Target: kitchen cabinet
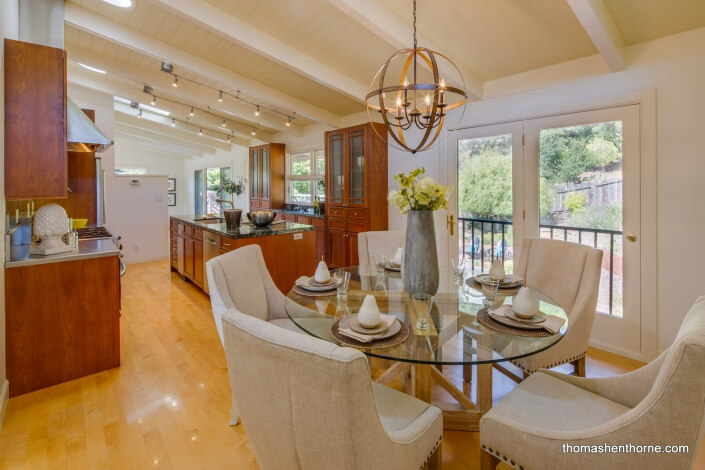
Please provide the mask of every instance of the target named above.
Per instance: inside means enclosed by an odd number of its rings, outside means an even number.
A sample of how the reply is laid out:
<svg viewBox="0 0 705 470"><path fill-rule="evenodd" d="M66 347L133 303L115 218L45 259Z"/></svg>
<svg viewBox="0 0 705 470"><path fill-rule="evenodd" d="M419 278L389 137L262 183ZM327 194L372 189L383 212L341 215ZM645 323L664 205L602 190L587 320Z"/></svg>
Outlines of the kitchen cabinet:
<svg viewBox="0 0 705 470"><path fill-rule="evenodd" d="M278 209L284 206L285 198L285 145L274 143L249 148L250 206L250 211Z"/></svg>
<svg viewBox="0 0 705 470"><path fill-rule="evenodd" d="M7 371L11 397L54 385L120 366L120 296L119 257L117 253L110 256L5 268L6 308L5 325L6 329Z"/></svg>
<svg viewBox="0 0 705 470"><path fill-rule="evenodd" d="M170 221L170 265L173 270L178 270L178 224L176 220L172 219Z"/></svg>
<svg viewBox="0 0 705 470"><path fill-rule="evenodd" d="M388 190L387 133L383 125L369 123L342 129L326 132L325 136L326 150L326 216L328 236L328 264L333 268L351 266L358 264L357 241L357 234L361 232L384 230L388 230L388 204L386 199Z"/></svg>
<svg viewBox="0 0 705 470"><path fill-rule="evenodd" d="M67 183L68 179L66 139L67 135L66 114L67 97L66 90L66 53L60 49L29 43L4 39L5 144L4 156L5 170L5 198L12 199L67 198Z"/></svg>
<svg viewBox="0 0 705 470"><path fill-rule="evenodd" d="M327 240L325 224L325 219L315 218L311 218L311 225L315 226L316 248L316 260L319 261L325 259L326 253Z"/></svg>
<svg viewBox="0 0 705 470"><path fill-rule="evenodd" d="M203 250L202 241L203 233L202 229L187 224L183 224L183 257L184 261L183 276L191 281L199 287L203 288L204 273L203 258Z"/></svg>

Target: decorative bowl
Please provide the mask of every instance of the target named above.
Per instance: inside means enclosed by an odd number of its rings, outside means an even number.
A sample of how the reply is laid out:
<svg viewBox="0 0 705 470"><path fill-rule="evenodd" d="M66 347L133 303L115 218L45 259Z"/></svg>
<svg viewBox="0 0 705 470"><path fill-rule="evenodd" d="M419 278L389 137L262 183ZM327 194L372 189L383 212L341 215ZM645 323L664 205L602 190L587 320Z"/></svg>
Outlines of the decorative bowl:
<svg viewBox="0 0 705 470"><path fill-rule="evenodd" d="M72 222L72 227L73 229L77 229L86 227L88 220L89 219L79 218L74 218Z"/></svg>
<svg viewBox="0 0 705 470"><path fill-rule="evenodd" d="M247 217L251 223L258 227L265 227L272 223L272 222L276 217L277 213L270 211L253 211L247 213Z"/></svg>

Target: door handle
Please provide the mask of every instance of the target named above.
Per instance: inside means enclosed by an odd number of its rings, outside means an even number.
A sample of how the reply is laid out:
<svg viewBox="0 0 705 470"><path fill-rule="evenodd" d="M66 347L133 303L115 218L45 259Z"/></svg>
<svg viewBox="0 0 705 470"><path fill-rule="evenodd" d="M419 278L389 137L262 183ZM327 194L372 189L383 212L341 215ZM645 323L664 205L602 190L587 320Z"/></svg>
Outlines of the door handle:
<svg viewBox="0 0 705 470"><path fill-rule="evenodd" d="M450 233L450 236L454 236L455 220L454 216L455 215L451 214L447 216L447 226Z"/></svg>
<svg viewBox="0 0 705 470"><path fill-rule="evenodd" d="M628 234L626 237L626 238L628 241L633 243L637 241L638 238L636 234Z"/></svg>

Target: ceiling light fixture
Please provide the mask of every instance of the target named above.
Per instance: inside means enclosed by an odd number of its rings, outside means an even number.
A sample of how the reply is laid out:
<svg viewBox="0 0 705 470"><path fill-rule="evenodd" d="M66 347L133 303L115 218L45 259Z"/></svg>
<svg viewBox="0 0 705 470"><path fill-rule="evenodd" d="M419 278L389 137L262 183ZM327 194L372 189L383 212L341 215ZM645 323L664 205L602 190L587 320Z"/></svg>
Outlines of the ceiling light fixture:
<svg viewBox="0 0 705 470"><path fill-rule="evenodd" d="M227 135L227 142L231 142L231 136L229 135Z"/></svg>
<svg viewBox="0 0 705 470"><path fill-rule="evenodd" d="M256 130L253 126L251 133L252 136L256 136Z"/></svg>
<svg viewBox="0 0 705 470"><path fill-rule="evenodd" d="M133 4L132 0L103 0L104 2L117 7L124 8L128 8L132 6Z"/></svg>
<svg viewBox="0 0 705 470"><path fill-rule="evenodd" d="M288 117L288 119L286 123L284 124L288 127L292 126L291 125L292 118L290 117Z"/></svg>
<svg viewBox="0 0 705 470"><path fill-rule="evenodd" d="M175 127L176 125L175 119L173 117L172 120L171 127Z"/></svg>
<svg viewBox="0 0 705 470"><path fill-rule="evenodd" d="M260 107L258 104L256 107L256 110L254 114L255 116L259 116L260 114Z"/></svg>
<svg viewBox="0 0 705 470"><path fill-rule="evenodd" d="M223 118L221 126L224 127L226 127L226 120L224 119Z"/></svg>
<svg viewBox="0 0 705 470"><path fill-rule="evenodd" d="M79 62L78 65L84 68L94 72L102 74L106 74L107 72L104 70L99 69L85 64Z"/></svg>
<svg viewBox="0 0 705 470"><path fill-rule="evenodd" d="M452 135L463 116L467 99L463 77L457 66L445 55L427 48L417 46L416 27L416 0L413 0L413 48L400 49L390 57L374 77L371 87L365 99L370 122L377 122L375 118L379 113L384 123L385 129L393 138L392 147L413 153L427 150L440 144ZM408 135L403 133L413 126L422 131L414 144L407 142ZM458 77L448 77L448 82L440 77L439 59L445 63L444 72L455 71ZM452 117L454 121L451 126L445 126L448 131L443 139L438 139L447 119ZM400 76L388 77L400 69ZM386 94L391 96L390 104L386 102Z"/></svg>
<svg viewBox="0 0 705 470"><path fill-rule="evenodd" d="M194 107L191 107L189 114L189 116L193 117L195 115L194 111Z"/></svg>
<svg viewBox="0 0 705 470"><path fill-rule="evenodd" d="M137 113L137 118L140 118L141 120L142 116L142 110L139 110L138 115Z"/></svg>
<svg viewBox="0 0 705 470"><path fill-rule="evenodd" d="M203 130L201 127L199 130L199 136L202 136L203 134Z"/></svg>
<svg viewBox="0 0 705 470"><path fill-rule="evenodd" d="M154 106L156 105L157 97L154 95L153 95L151 100L150 103L153 107Z"/></svg>
<svg viewBox="0 0 705 470"><path fill-rule="evenodd" d="M177 86L178 88L178 76L176 75L174 75L174 79L172 83L172 86L176 88Z"/></svg>
<svg viewBox="0 0 705 470"><path fill-rule="evenodd" d="M223 92L224 91L220 90L219 89L218 102L223 102Z"/></svg>

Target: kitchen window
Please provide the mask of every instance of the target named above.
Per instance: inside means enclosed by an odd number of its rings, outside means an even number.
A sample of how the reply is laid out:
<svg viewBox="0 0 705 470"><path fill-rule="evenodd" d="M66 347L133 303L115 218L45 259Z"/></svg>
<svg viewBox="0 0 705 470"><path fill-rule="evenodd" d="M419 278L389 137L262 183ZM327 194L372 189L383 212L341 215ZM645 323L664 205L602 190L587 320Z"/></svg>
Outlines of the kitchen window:
<svg viewBox="0 0 705 470"><path fill-rule="evenodd" d="M211 214L218 214L222 211L220 205L215 199L222 198L229 199L229 195L224 193L217 192L222 180L231 179L232 173L230 167L220 167L218 168L209 168L196 170L194 173L194 192L195 200L194 202L196 215Z"/></svg>
<svg viewBox="0 0 705 470"><path fill-rule="evenodd" d="M291 154L289 158L289 164L287 174L287 194L288 202L294 204L312 204L316 196L321 202L325 201L325 154L323 150L313 150Z"/></svg>
<svg viewBox="0 0 705 470"><path fill-rule="evenodd" d="M117 175L148 175L148 168L144 167L130 166L120 165L115 167L114 173Z"/></svg>

